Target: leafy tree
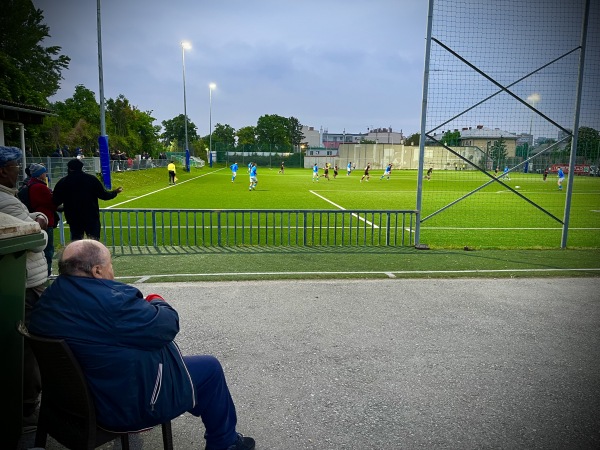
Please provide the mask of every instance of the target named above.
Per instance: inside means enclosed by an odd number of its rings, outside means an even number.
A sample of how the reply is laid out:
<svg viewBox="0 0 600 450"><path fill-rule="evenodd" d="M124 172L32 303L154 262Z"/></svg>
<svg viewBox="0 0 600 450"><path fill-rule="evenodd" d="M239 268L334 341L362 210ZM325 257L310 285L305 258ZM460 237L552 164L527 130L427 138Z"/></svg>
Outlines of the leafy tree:
<svg viewBox="0 0 600 450"><path fill-rule="evenodd" d="M419 131L418 133L414 133L406 138L405 141L408 145L415 146L421 145L420 144L420 137L421 135Z"/></svg>
<svg viewBox="0 0 600 450"><path fill-rule="evenodd" d="M126 137L128 134L129 124L133 122L133 110L128 100L121 94L117 98L116 100L110 99L106 100L106 115L111 119L110 130L107 125L107 134L111 136L117 136Z"/></svg>
<svg viewBox="0 0 600 450"><path fill-rule="evenodd" d="M218 148L228 148L232 149L235 145L235 129L227 124L223 125L217 122L212 133L212 137L213 149L217 148L214 144L219 144ZM209 138L210 141L210 135Z"/></svg>
<svg viewBox="0 0 600 450"><path fill-rule="evenodd" d="M297 149L300 145L304 138L302 131L302 125L297 118L293 117L288 118L288 130L290 143Z"/></svg>
<svg viewBox="0 0 600 450"><path fill-rule="evenodd" d="M255 127L251 126L247 126L241 128L237 130L236 135L238 139L237 143L238 147L253 146L256 144L256 131Z"/></svg>
<svg viewBox="0 0 600 450"><path fill-rule="evenodd" d="M168 145L173 141L177 141L179 144L179 151L185 151L185 117L183 113L171 119L162 121L162 125L164 129L162 136L162 138L164 145ZM188 143L198 139L197 128L195 124L189 120L189 115L187 121Z"/></svg>
<svg viewBox="0 0 600 450"><path fill-rule="evenodd" d="M131 131L135 133L139 136L141 143L141 151L147 151L153 158L157 158L159 153L163 151L163 147L159 144L160 125L152 125L155 120L151 111L144 112L134 108L133 111L133 121L131 125Z"/></svg>
<svg viewBox="0 0 600 450"><path fill-rule="evenodd" d="M257 143L261 146L269 147L265 150L270 150L275 151L279 149L289 148L290 144L289 125L289 120L284 117L276 115L263 115L258 119L256 129Z"/></svg>
<svg viewBox="0 0 600 450"><path fill-rule="evenodd" d="M596 129L588 127L580 127L578 133L577 157L586 161L597 162L600 158L600 134ZM570 155L572 142L570 140L565 148L566 153Z"/></svg>
<svg viewBox="0 0 600 450"><path fill-rule="evenodd" d="M442 137L441 142L447 146L458 146L460 142L460 136L461 136L459 131L456 131L452 132L446 132Z"/></svg>
<svg viewBox="0 0 600 450"><path fill-rule="evenodd" d="M110 143L130 155L139 154L147 150L152 156L156 157L161 149L158 147L158 136L160 127L153 125L154 118L147 112L141 112L136 107L131 105L128 99L121 94L115 100L111 99L107 100L107 132L110 137Z"/></svg>
<svg viewBox="0 0 600 450"><path fill-rule="evenodd" d="M43 24L43 11L35 8L31 0L3 0L0 18L0 98L17 102L43 107L48 107L48 99L58 91L62 70L67 69L71 58L60 54L61 48L57 46L45 47L40 44L49 35L49 27Z"/></svg>
<svg viewBox="0 0 600 450"><path fill-rule="evenodd" d="M498 167L503 164L507 157L507 150L505 141L503 137L501 137L493 143L494 144L490 147L490 151L489 155L492 161L494 167Z"/></svg>
<svg viewBox="0 0 600 450"><path fill-rule="evenodd" d="M54 111L69 125L73 127L82 119L91 124L98 124L99 131L100 113L100 106L96 100L95 93L82 85L76 85L74 95L63 102L56 102L53 106Z"/></svg>
<svg viewBox="0 0 600 450"><path fill-rule="evenodd" d="M100 132L99 128L100 112L93 92L82 85L77 85L72 97L64 101L51 104L51 109L58 115L47 117L42 125L30 126L29 130L32 136L39 137L42 145L45 149L45 154L49 154L55 148L66 144L74 148L80 146L89 153L97 147L97 140Z"/></svg>

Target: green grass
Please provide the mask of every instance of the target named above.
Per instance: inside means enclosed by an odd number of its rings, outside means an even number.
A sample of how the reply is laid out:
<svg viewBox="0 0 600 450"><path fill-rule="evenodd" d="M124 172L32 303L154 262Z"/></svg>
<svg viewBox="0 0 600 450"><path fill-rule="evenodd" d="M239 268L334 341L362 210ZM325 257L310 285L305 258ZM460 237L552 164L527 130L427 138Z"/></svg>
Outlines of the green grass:
<svg viewBox="0 0 600 450"><path fill-rule="evenodd" d="M417 250L413 248L273 248L258 247L248 248L181 248L137 249L128 250L124 253L117 251L113 259L114 271L119 277L128 281L146 280L151 282L170 281L262 280L283 279L324 279L430 278L488 277L503 278L530 277L600 277L600 250L489 250L475 251L453 250Z"/></svg>
<svg viewBox="0 0 600 450"><path fill-rule="evenodd" d="M321 175L319 182L313 182L311 169L287 169L284 175L278 174L278 169L258 168L258 189L249 193L246 167L241 167L235 182L231 183L231 173L226 167L194 169L189 173L178 170L178 185L169 188L166 168L113 174L113 186L124 186L124 192L111 202L104 202L102 206L114 205L118 208L197 209L335 209L411 210L416 208L417 171L393 171L390 180L379 178L384 171L373 171L369 182L360 183L361 171L357 171L348 177L342 170L336 179L327 180ZM432 181L423 181L423 217L433 215L422 223L421 241L433 248L456 249L466 246L479 249L547 249L560 247L563 226L549 214L563 221L566 191L559 191L552 175L545 184L538 174L513 174L507 184L540 207L534 206L495 181L472 195L467 195L490 180L485 175L474 171L434 171ZM568 239L569 248L600 248L600 177L576 177L574 181ZM467 197L439 213L442 208L464 196Z"/></svg>

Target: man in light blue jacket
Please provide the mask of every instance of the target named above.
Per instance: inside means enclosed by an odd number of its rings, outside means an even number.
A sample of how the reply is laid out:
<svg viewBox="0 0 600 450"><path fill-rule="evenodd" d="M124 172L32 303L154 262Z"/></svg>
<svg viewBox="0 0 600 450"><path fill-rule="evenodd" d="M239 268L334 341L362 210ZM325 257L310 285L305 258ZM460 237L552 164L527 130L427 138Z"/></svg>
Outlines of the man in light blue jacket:
<svg viewBox="0 0 600 450"><path fill-rule="evenodd" d="M179 329L179 319L176 310L159 295L153 294L145 298L137 288L115 281L110 251L99 241L85 239L68 244L59 260L59 276L46 290L32 312L29 328L31 334L66 340L81 366L95 401L98 420L102 427L111 431L139 431L173 419L186 411L203 419L205 430L206 450L252 450L255 441L236 432L236 411L219 361L211 356L183 356L174 341Z"/></svg>
<svg viewBox="0 0 600 450"><path fill-rule="evenodd" d="M37 222L44 237L44 244L28 250L26 256L25 312L25 324L28 324L31 309L37 301L45 288L48 272L48 266L43 252L49 240L45 230L48 224L48 219L46 215L40 212L30 213L28 209L17 197L17 181L21 169L22 153L20 149L15 147L0 146L0 212L4 213L26 222ZM37 410L41 388L41 382L37 362L29 345L25 343L24 347L23 382L23 432L35 431L37 422Z"/></svg>

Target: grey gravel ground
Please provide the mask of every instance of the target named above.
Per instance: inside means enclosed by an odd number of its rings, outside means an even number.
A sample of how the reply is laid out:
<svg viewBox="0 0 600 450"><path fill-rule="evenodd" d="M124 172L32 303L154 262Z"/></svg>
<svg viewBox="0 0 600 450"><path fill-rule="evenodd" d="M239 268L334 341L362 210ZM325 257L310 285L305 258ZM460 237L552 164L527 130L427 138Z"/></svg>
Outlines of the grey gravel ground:
<svg viewBox="0 0 600 450"><path fill-rule="evenodd" d="M184 354L205 353L215 354L223 364L238 411L238 430L257 439L257 450L310 449L478 449L487 448L600 449L600 278L544 279L369 280L359 281L283 281L140 284L143 293L160 293L180 311L181 332L177 340ZM201 420L186 414L173 421L175 449L204 449ZM132 437L132 449L162 449L160 428ZM21 448L33 447L33 434L23 438ZM63 448L50 439L47 450ZM105 445L104 449L120 448L117 443Z"/></svg>

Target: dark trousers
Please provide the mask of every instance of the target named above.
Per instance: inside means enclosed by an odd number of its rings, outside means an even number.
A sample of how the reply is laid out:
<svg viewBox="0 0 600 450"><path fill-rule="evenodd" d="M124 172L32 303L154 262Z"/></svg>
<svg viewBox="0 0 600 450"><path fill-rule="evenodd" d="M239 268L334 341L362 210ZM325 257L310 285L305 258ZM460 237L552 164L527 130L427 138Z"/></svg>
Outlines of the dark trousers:
<svg viewBox="0 0 600 450"><path fill-rule="evenodd" d="M41 392L41 378L37 361L26 339L24 343L23 366L23 416L30 416L35 410L39 401L39 396ZM27 288L25 294L25 313L24 322L27 327L31 312L33 307L40 297L44 287L37 287L35 288Z"/></svg>
<svg viewBox="0 0 600 450"><path fill-rule="evenodd" d="M235 407L227 385L221 364L215 357L204 355L200 356L184 356L184 360L192 379L194 385L196 397L196 406L188 412L201 418L205 426L206 449L220 449L229 447L237 438L236 430L237 418Z"/></svg>
<svg viewBox="0 0 600 450"><path fill-rule="evenodd" d="M176 173L173 171L169 171L169 183L175 183L175 179Z"/></svg>
<svg viewBox="0 0 600 450"><path fill-rule="evenodd" d="M97 219L92 219L86 222L69 222L70 231L71 237L71 241L82 240L84 237L84 235L91 239L99 240L100 236L101 225L99 219L95 218Z"/></svg>
<svg viewBox="0 0 600 450"><path fill-rule="evenodd" d="M46 231L48 236L47 246L44 250L44 254L48 265L48 275L52 274L51 273L53 254L54 256L54 233L55 227L48 227Z"/></svg>

